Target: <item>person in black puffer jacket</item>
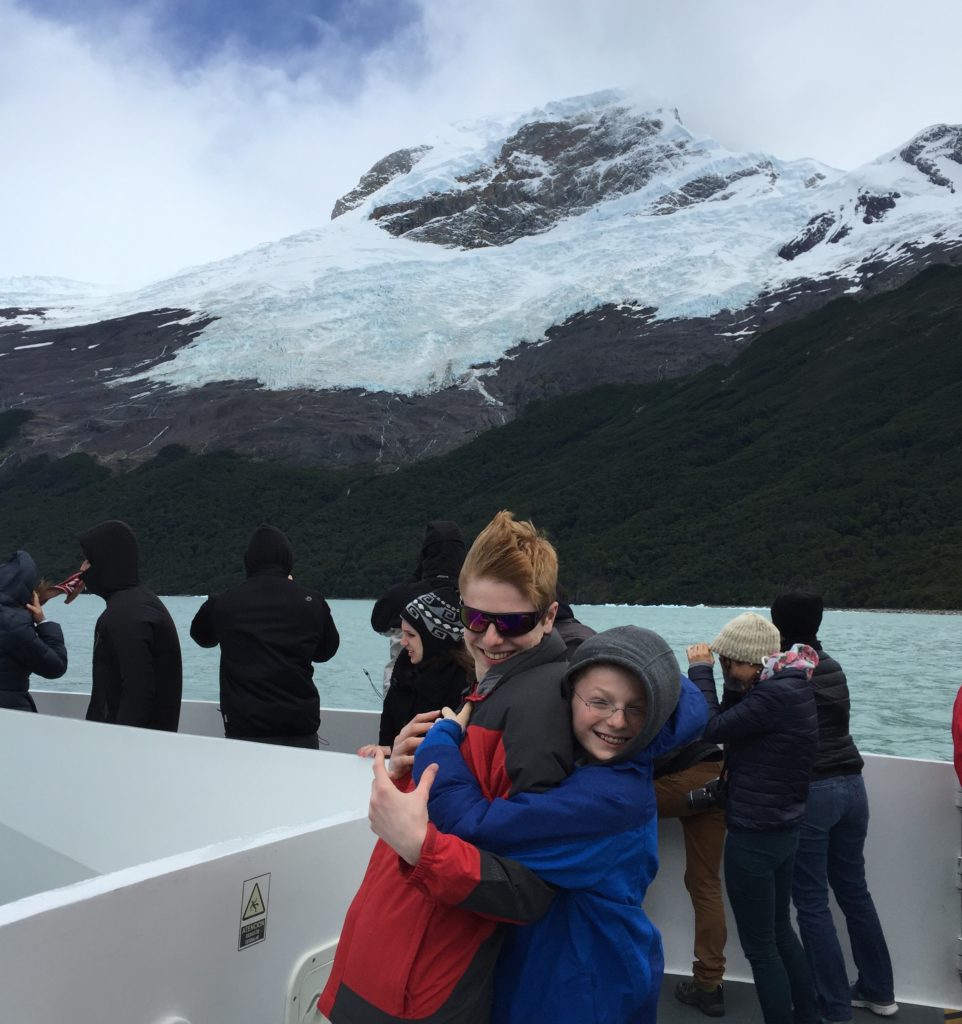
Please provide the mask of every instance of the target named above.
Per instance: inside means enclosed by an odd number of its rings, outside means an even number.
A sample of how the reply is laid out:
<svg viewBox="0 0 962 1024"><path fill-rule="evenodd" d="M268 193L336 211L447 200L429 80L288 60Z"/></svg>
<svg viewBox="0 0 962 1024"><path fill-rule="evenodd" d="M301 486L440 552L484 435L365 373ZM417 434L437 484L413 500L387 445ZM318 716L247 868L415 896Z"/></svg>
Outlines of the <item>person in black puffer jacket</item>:
<svg viewBox="0 0 962 1024"><path fill-rule="evenodd" d="M91 696L86 716L87 720L177 732L182 692L182 664L179 640L174 622L160 599L139 581L139 554L136 538L128 525L116 519L100 523L78 537L86 560L82 566L85 591L106 599L106 607L95 625Z"/></svg>
<svg viewBox="0 0 962 1024"><path fill-rule="evenodd" d="M313 663L329 661L338 651L340 639L327 602L319 593L292 580L293 552L285 533L269 525L261 525L252 534L243 560L247 578L238 585L203 602L190 626L190 637L202 647L220 646L220 705L227 738L311 749L319 748L320 699L313 677Z"/></svg>
<svg viewBox="0 0 962 1024"><path fill-rule="evenodd" d="M710 645L696 644L688 648L689 678L699 686L709 706L710 719L702 738L723 744L727 779L726 820L728 831L724 854L725 882L741 945L751 966L765 1024L815 1024L819 1019L816 995L806 956L791 923L790 900L795 855L817 743L817 718L810 676L818 658L810 648L779 655L779 631L763 617L748 611L726 624ZM725 680L724 700L719 708L712 668L712 651L719 656Z"/></svg>
<svg viewBox="0 0 962 1024"><path fill-rule="evenodd" d="M26 551L17 550L0 567L0 708L37 712L37 708L29 692L29 677L32 672L52 680L63 676L67 668L67 656L62 630L58 624L46 621L36 589L38 582L38 571L34 560Z"/></svg>
<svg viewBox="0 0 962 1024"><path fill-rule="evenodd" d="M472 661L464 648L459 598L456 590L438 587L411 600L401 612L401 641L403 648L395 663L390 686L385 696L380 722L378 744L370 744L358 749L358 755L373 757L379 745L388 758L398 732L419 713L460 706L462 694L474 680Z"/></svg>
<svg viewBox="0 0 962 1024"><path fill-rule="evenodd" d="M792 890L800 933L812 970L823 1017L832 1023L852 1020L852 1006L863 1006L884 1017L895 1013L893 970L887 945L865 875L864 849L869 817L868 800L862 774L863 760L849 732L850 701L846 676L839 663L823 651L817 635L823 615L823 602L819 595L798 591L778 595L771 609L773 623L780 631L783 648L801 642L817 650L820 659L812 679L818 719L818 748L805 814L802 821ZM829 903L829 883L845 918L858 978L851 986Z"/></svg>

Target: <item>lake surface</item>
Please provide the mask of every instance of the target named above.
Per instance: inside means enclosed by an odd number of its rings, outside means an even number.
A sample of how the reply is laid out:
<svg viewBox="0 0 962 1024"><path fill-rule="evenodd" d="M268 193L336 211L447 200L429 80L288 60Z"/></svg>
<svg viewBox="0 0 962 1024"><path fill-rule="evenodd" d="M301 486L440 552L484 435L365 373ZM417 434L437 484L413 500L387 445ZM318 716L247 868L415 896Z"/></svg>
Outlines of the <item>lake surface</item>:
<svg viewBox="0 0 962 1024"><path fill-rule="evenodd" d="M962 680L962 616L899 612L826 611L819 636L826 651L838 659L847 673L852 699L852 733L862 751L951 761L950 723L953 700ZM389 643L369 628L373 601L330 601L341 639L340 651L329 663L315 667L315 678L322 706L376 710L381 706L380 689ZM631 623L652 629L665 636L685 669L685 649L689 643L711 640L723 624L746 608L614 605L576 605L577 618L598 630ZM69 606L56 602L47 606L49 617L63 626L71 665L65 678L54 682L34 678L34 687L89 692L94 624L104 605L100 599L86 594ZM219 650L198 648L189 638L189 625L202 597L172 597L164 599L177 625L184 653L184 699L217 700ZM767 616L768 609L754 609Z"/></svg>

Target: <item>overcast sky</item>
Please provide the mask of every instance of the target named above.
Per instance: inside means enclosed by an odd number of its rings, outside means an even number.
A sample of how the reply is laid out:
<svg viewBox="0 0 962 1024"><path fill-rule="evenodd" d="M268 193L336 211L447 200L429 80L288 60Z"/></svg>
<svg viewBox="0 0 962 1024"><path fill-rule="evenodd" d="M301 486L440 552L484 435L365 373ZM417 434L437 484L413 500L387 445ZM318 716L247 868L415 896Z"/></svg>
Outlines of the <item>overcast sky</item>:
<svg viewBox="0 0 962 1024"><path fill-rule="evenodd" d="M786 159L809 156L848 170L895 147L929 123L962 121L962 75L958 72L962 17L961 0L805 0L330 0L0 0L0 277L39 274L132 286L326 222L334 201L378 158L397 148L429 140L435 127L450 121L535 107L549 100L618 87L658 104L676 105L690 130L711 135L731 149L761 150Z"/></svg>

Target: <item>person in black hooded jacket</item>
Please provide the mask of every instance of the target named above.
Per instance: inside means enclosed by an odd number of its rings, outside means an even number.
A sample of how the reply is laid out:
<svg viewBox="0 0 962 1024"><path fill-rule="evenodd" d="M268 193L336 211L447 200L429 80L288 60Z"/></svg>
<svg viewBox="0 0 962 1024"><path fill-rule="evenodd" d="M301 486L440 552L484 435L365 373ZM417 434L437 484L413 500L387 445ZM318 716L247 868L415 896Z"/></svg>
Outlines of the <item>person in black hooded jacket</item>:
<svg viewBox="0 0 962 1024"><path fill-rule="evenodd" d="M390 640L390 656L384 671L383 691L388 692L395 662L400 653L401 613L411 600L436 588L456 590L458 576L465 558L466 548L462 532L455 522L443 520L432 520L427 523L417 564L411 577L392 586L375 603L371 617L371 628Z"/></svg>
<svg viewBox="0 0 962 1024"><path fill-rule="evenodd" d="M846 675L838 661L824 651L817 635L824 615L822 596L801 590L778 595L771 607L772 622L779 630L784 648L802 642L817 651L819 659L812 678L818 725L818 747L804 815L801 821L793 881L793 898L800 935L812 969L823 1019L840 1024L852 1021L852 1007L864 1007L884 1017L896 1013L892 962L882 928L866 879L864 851L869 819L869 803L862 775L863 760L849 731L850 699ZM829 903L829 887L844 916L858 979L850 985L845 960Z"/></svg>
<svg viewBox="0 0 962 1024"><path fill-rule="evenodd" d="M26 551L18 550L0 565L0 708L37 712L37 708L29 692L29 677L32 672L52 680L61 677L67 669L67 654L61 628L55 623L46 621L37 592L38 574L35 562Z"/></svg>
<svg viewBox="0 0 962 1024"><path fill-rule="evenodd" d="M85 559L82 567L85 590L106 599L107 606L95 625L91 696L86 716L88 720L177 732L182 692L182 664L179 640L173 620L159 598L139 581L139 554L136 538L128 525L116 519L100 523L78 537Z"/></svg>
<svg viewBox="0 0 962 1024"><path fill-rule="evenodd" d="M321 595L292 580L293 552L287 537L273 526L263 525L253 532L244 559L247 578L243 583L203 602L190 627L191 638L202 647L220 646L220 701L226 737L317 749L321 702L313 680L313 662L328 662L338 650L340 638L327 603Z"/></svg>

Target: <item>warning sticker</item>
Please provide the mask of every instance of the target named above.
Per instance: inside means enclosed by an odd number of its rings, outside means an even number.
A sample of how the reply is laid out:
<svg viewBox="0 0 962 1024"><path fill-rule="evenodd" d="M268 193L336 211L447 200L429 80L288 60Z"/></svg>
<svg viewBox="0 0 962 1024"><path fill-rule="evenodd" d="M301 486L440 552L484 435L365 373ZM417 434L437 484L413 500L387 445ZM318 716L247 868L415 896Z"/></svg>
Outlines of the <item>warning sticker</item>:
<svg viewBox="0 0 962 1024"><path fill-rule="evenodd" d="M270 881L270 873L244 881L243 886L238 950L241 950L266 939L266 927L268 908Z"/></svg>

